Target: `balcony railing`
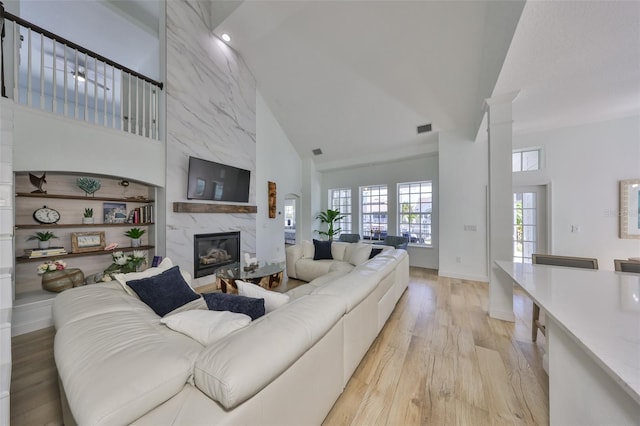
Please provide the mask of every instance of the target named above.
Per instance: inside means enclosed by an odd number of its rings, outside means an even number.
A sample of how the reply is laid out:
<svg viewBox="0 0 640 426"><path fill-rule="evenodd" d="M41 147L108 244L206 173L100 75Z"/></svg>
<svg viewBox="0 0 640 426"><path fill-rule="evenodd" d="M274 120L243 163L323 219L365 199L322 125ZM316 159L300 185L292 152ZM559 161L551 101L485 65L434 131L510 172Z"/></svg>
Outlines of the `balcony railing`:
<svg viewBox="0 0 640 426"><path fill-rule="evenodd" d="M5 11L0 2L0 22L2 26L2 96L7 98L7 89L12 89L14 102L67 117L126 132L159 141L159 97L163 84L119 64L107 58Z"/></svg>

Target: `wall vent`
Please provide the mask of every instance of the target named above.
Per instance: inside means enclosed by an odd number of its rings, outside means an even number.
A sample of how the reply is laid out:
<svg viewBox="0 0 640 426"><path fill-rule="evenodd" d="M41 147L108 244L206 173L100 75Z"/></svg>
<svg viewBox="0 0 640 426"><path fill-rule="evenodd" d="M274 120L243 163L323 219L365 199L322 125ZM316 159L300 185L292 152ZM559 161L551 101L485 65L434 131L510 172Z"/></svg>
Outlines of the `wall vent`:
<svg viewBox="0 0 640 426"><path fill-rule="evenodd" d="M419 134L428 132L432 131L432 125L430 124L426 124L417 127L417 133Z"/></svg>
<svg viewBox="0 0 640 426"><path fill-rule="evenodd" d="M318 156L318 155L322 155L323 153L321 149L319 148L317 148L312 150L313 155Z"/></svg>

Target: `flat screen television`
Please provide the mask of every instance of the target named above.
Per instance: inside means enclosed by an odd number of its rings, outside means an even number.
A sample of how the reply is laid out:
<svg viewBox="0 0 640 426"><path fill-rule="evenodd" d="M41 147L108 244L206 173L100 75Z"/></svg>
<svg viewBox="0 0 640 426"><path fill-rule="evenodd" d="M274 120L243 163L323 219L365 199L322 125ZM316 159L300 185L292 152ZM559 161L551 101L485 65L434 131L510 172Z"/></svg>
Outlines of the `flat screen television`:
<svg viewBox="0 0 640 426"><path fill-rule="evenodd" d="M243 169L206 160L194 157L189 157L188 180L188 199L194 199L239 202L248 202L249 198L250 178L250 171Z"/></svg>

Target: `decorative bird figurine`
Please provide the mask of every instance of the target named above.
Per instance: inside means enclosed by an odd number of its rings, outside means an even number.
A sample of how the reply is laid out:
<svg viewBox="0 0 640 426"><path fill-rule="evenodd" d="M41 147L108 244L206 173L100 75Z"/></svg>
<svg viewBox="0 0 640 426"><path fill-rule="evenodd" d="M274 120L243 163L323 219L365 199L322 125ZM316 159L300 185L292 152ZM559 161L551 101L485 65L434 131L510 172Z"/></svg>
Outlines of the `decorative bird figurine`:
<svg viewBox="0 0 640 426"><path fill-rule="evenodd" d="M43 184L47 183L46 180L46 172L44 172L42 176L38 177L30 173L29 174L30 181L32 185L36 186L38 188L35 190L31 192L33 193L42 193L46 194L48 192L42 188Z"/></svg>

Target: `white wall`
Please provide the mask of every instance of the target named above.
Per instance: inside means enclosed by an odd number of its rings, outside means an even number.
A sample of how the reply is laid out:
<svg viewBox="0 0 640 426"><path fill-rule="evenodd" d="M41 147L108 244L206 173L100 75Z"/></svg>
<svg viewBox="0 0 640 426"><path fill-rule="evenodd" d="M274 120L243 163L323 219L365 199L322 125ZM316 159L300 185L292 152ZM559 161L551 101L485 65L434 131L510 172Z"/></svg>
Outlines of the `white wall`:
<svg viewBox="0 0 640 426"><path fill-rule="evenodd" d="M173 213L173 202L186 202L188 157L193 156L250 170L251 176L249 204L256 204L256 89L255 80L240 56L211 33L209 26L212 5L208 2L188 1L170 1L166 3L167 73L167 165L166 202L167 224L167 255L183 268L193 273L193 234L235 231L241 231L241 252L256 253L256 215L243 213L229 214L200 214ZM215 281L215 277L208 276L195 280L195 286L210 284Z"/></svg>
<svg viewBox="0 0 640 426"><path fill-rule="evenodd" d="M532 185L550 183L552 187L551 212L552 225L551 234L552 238L550 253L561 255L594 257L598 258L600 269L614 270L613 258L640 257L640 240L619 239L619 181L625 179L640 178L640 115L628 118L554 130L544 131L514 136L514 148L542 147L544 160L543 169L537 172L514 173L514 185ZM571 225L579 226L580 232L571 232Z"/></svg>
<svg viewBox="0 0 640 426"><path fill-rule="evenodd" d="M165 179L165 148L163 142L147 139L117 130L102 127L74 120L58 115L22 106L14 105L14 136L16 143L14 149L14 171L50 171L73 172L99 174L125 178L163 187Z"/></svg>
<svg viewBox="0 0 640 426"><path fill-rule="evenodd" d="M256 102L256 144L257 162L256 179L257 189L256 200L259 207L256 220L257 224L256 233L256 255L260 261L284 261L285 257L284 248L284 221L283 217L285 195L289 194L302 195L302 164L299 156L262 97L258 91ZM277 214L275 219L269 219L268 214L268 193L267 189L268 181L274 181L277 185Z"/></svg>
<svg viewBox="0 0 640 426"><path fill-rule="evenodd" d="M488 176L488 154L486 137L476 142L459 138L450 134L441 134L439 143L440 209L440 232L439 275L451 277L483 281L488 281L487 262L487 215L486 208ZM465 231L465 225L476 226L477 231Z"/></svg>
<svg viewBox="0 0 640 426"><path fill-rule="evenodd" d="M543 147L543 170L536 172L514 173L513 186L551 184L551 231L550 252L554 254L597 257L601 269L613 270L613 258L624 258L640 256L640 240L623 240L618 238L619 180L640 177L640 116L579 126L513 135L514 149ZM487 141L482 130L477 142L460 139L452 135L441 134L439 148L440 186L440 232L439 275L487 281L486 219ZM477 226L477 231L464 231L466 224ZM571 225L580 226L580 232L571 233Z"/></svg>
<svg viewBox="0 0 640 426"><path fill-rule="evenodd" d="M352 220L353 232L358 234L360 225L359 192L359 186L386 184L389 191L388 203L389 207L388 218L388 235L397 235L397 198L396 189L398 183L431 180L433 184L432 243L430 248L411 246L408 250L410 258L410 265L415 266L438 269L438 257L439 235L438 230L439 216L438 211L439 195L438 154L430 154L416 158L328 171L322 172L322 183L320 191L321 208L313 212L314 217L322 210L328 208L328 190L332 188L351 188L353 204ZM315 223L314 229L318 229L319 224ZM317 238L317 234L313 235Z"/></svg>

